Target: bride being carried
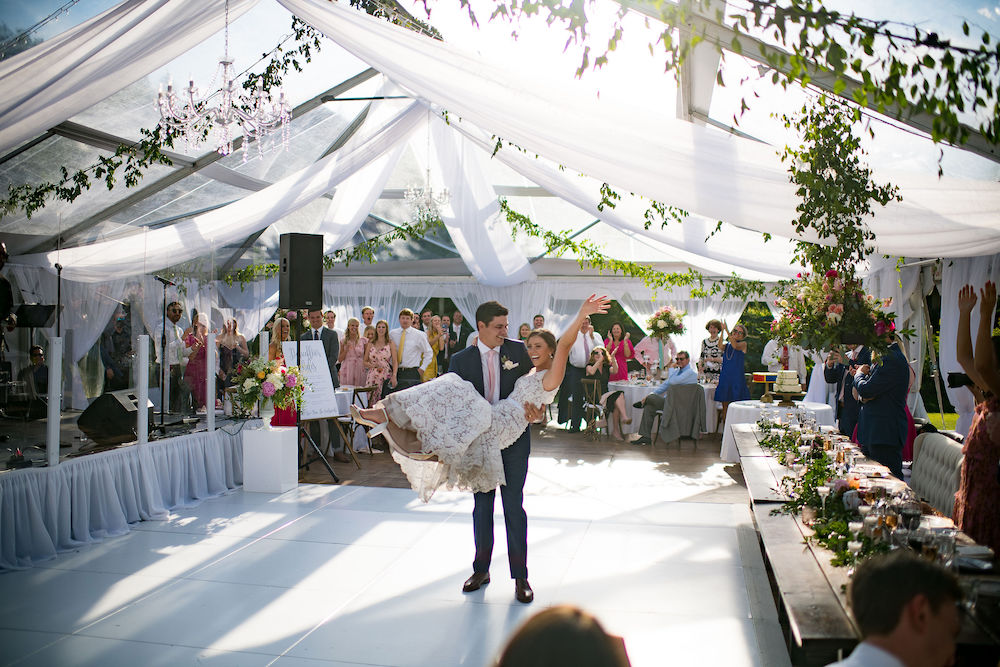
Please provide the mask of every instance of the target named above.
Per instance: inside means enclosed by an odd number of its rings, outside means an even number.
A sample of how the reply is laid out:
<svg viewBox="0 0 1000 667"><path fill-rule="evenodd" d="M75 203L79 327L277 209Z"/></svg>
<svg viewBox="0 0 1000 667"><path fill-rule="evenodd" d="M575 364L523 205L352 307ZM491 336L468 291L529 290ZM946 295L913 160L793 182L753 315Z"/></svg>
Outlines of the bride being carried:
<svg viewBox="0 0 1000 667"><path fill-rule="evenodd" d="M541 407L551 402L563 379L569 352L585 319L591 315L607 312L610 299L592 295L582 305L575 319L557 343L553 333L543 329L533 330L524 345L509 339L483 356L483 391L454 373L447 373L433 380L387 396L370 409L360 410L352 406L352 413L356 422L373 427L368 436L383 435L413 488L426 503L439 487L486 493L506 483L501 452L517 440L535 416L541 414ZM508 396L500 399L501 373L522 370ZM529 371L517 367L528 363L534 368ZM489 359L490 353L500 359ZM493 398L492 404L483 395Z"/></svg>

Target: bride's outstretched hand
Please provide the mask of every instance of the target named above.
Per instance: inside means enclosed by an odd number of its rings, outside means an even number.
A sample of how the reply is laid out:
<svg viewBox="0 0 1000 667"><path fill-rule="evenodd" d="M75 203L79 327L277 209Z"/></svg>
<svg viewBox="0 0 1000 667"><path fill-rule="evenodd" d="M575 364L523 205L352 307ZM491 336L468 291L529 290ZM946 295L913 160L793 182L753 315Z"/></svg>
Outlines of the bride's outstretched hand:
<svg viewBox="0 0 1000 667"><path fill-rule="evenodd" d="M602 296L598 297L596 294L592 294L581 306L580 310L580 314L584 316L589 316L595 314L602 314L607 312L609 308L611 300L608 296Z"/></svg>

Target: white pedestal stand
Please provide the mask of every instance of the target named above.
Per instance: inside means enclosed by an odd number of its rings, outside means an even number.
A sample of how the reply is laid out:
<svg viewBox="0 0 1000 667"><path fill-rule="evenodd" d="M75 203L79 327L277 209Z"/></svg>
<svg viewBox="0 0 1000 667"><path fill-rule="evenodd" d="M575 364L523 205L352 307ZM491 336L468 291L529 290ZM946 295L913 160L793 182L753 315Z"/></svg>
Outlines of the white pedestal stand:
<svg viewBox="0 0 1000 667"><path fill-rule="evenodd" d="M293 427L266 427L259 429L243 431L243 453L244 491L249 492L274 493L283 493L296 487L298 483L298 464L297 429Z"/></svg>

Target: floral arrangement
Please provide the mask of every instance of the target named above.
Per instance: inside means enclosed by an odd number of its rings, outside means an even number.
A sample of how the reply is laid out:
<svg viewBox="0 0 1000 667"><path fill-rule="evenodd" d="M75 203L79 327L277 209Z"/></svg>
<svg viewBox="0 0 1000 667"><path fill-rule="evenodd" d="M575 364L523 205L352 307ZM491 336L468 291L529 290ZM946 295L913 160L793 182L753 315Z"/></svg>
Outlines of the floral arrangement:
<svg viewBox="0 0 1000 667"><path fill-rule="evenodd" d="M686 313L678 310L668 305L662 307L653 314L649 319L647 323L647 327L650 332L650 336L654 338L665 339L672 334L676 334L683 333L685 329L683 322L683 318Z"/></svg>
<svg viewBox="0 0 1000 667"><path fill-rule="evenodd" d="M254 357L242 363L236 368L234 410L241 416L248 417L257 403L263 400L271 400L277 408L287 408L294 405L301 406L305 382L304 377L298 367L285 367L277 361L269 361L261 357Z"/></svg>
<svg viewBox="0 0 1000 667"><path fill-rule="evenodd" d="M859 343L868 347L876 358L892 344L887 334L896 332L895 313L888 310L892 303L892 297L880 300L865 292L859 279L843 275L833 268L822 275L799 274L797 279L783 286L774 304L782 309L780 316L771 323L771 336L784 344L796 345L804 349L819 351L841 346L846 343ZM905 336L912 335L911 330L897 332Z"/></svg>

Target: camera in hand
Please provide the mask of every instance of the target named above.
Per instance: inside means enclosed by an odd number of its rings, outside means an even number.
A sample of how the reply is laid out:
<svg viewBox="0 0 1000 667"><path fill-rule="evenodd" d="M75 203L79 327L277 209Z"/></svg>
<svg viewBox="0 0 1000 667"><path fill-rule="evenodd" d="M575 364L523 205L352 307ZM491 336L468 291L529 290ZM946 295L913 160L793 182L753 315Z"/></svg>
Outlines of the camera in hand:
<svg viewBox="0 0 1000 667"><path fill-rule="evenodd" d="M950 388L956 388L968 386L973 386L974 384L970 377L964 373L953 372L947 374L947 386Z"/></svg>

